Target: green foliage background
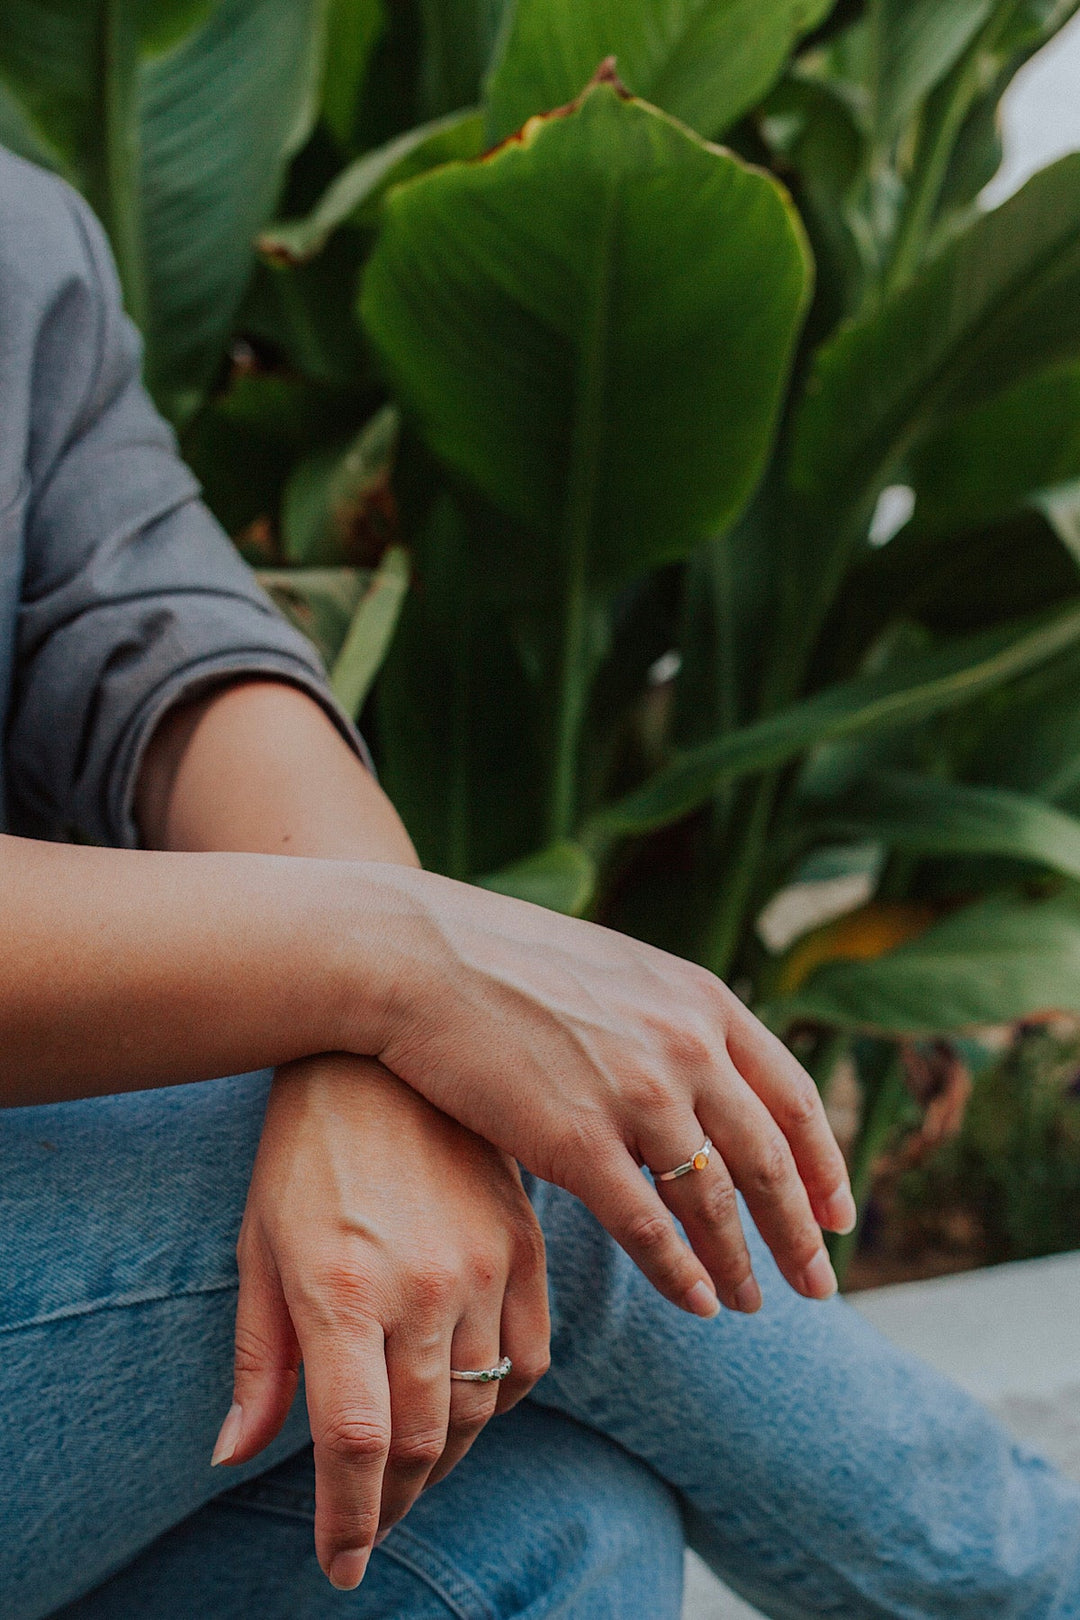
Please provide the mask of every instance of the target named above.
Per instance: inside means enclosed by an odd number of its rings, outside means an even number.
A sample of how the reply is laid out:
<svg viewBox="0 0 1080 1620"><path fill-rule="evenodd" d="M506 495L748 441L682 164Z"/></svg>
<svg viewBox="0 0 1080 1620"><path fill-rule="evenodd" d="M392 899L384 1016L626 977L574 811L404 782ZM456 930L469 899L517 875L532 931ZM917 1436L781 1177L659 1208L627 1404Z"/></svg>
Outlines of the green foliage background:
<svg viewBox="0 0 1080 1620"><path fill-rule="evenodd" d="M775 1027L798 1037L821 1076L857 1037L872 1118L890 1043L1080 1009L1080 155L1059 161L990 213L977 200L1001 160L996 107L1013 74L1078 8L1068 0L415 0L8 0L0 30L0 139L81 186L110 230L129 307L146 335L148 379L223 521L327 655L339 690L372 735L383 776L429 865L629 929L729 975ZM810 932L762 926L800 883L810 919L823 896L849 913Z"/></svg>

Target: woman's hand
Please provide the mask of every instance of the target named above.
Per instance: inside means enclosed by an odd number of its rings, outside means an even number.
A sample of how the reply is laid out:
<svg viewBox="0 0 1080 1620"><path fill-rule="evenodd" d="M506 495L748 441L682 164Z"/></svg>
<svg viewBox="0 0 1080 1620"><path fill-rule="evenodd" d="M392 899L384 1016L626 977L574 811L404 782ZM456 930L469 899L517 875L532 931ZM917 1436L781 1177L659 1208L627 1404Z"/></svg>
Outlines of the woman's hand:
<svg viewBox="0 0 1080 1620"><path fill-rule="evenodd" d="M348 1034L439 1108L514 1155L530 1170L581 1197L666 1298L702 1316L716 1311L716 1296L735 1309L753 1311L761 1304L734 1198L738 1187L790 1284L807 1297L826 1298L837 1286L819 1229L848 1230L856 1219L844 1162L828 1124L815 1085L791 1054L718 979L703 969L611 931L427 873L368 865L363 879L378 924L384 1011L378 1029L367 1023ZM642 1164L661 1174L690 1159L708 1135L717 1148L705 1170L653 1186L639 1172ZM680 1218L697 1257L682 1243L668 1211Z"/></svg>
<svg viewBox="0 0 1080 1620"><path fill-rule="evenodd" d="M239 1463L254 1456L276 1436L292 1404L302 1360L317 1472L316 1548L322 1566L337 1587L352 1588L362 1577L375 1537L402 1517L423 1488L450 1471L494 1412L515 1404L547 1369L549 1330L543 1240L513 1160L430 1107L421 1097L372 1060L336 1055L297 1062L279 1072L272 1088L238 1247L240 1275L234 1404L219 1436L214 1461ZM450 1382L450 1370L493 1367L505 1353L514 1369L502 1383Z"/></svg>

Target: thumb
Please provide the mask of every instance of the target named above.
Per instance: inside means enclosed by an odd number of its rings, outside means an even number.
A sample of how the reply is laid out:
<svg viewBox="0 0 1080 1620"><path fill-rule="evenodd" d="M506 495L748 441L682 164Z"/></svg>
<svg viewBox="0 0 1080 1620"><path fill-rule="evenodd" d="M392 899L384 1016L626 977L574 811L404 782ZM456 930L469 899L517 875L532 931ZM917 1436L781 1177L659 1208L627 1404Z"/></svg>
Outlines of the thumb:
<svg viewBox="0 0 1080 1620"><path fill-rule="evenodd" d="M242 1253L235 1336L234 1386L233 1403L223 1423L211 1458L211 1466L243 1463L258 1454L280 1431L296 1394L301 1356L278 1273L268 1255Z"/></svg>

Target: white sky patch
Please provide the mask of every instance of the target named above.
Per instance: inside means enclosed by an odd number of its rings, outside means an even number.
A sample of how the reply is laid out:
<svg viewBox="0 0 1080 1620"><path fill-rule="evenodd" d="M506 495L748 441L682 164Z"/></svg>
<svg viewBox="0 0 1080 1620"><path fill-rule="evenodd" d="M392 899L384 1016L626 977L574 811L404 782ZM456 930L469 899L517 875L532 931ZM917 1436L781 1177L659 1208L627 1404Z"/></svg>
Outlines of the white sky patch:
<svg viewBox="0 0 1080 1620"><path fill-rule="evenodd" d="M1032 174L1066 154L1080 149L1080 12L1017 74L1003 100L1001 110L1005 155L1001 170L984 190L980 199L986 207L996 206L1019 188Z"/></svg>
<svg viewBox="0 0 1080 1620"><path fill-rule="evenodd" d="M915 493L910 486L897 484L886 487L880 494L871 522L868 538L871 545L879 547L887 543L911 518L915 505Z"/></svg>

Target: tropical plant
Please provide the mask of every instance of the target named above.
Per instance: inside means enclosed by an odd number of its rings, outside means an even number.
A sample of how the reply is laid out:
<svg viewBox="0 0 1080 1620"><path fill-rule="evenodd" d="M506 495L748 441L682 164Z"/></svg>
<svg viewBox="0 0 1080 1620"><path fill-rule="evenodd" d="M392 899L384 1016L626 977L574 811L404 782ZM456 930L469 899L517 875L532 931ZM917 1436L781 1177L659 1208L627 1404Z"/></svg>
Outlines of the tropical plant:
<svg viewBox="0 0 1080 1620"><path fill-rule="evenodd" d="M1001 161L996 108L1013 74L1078 8L1065 0L396 0L8 0L0 30L0 137L83 186L111 231L129 304L147 334L148 375L222 519L333 659L340 691L359 710L386 645L390 650L363 710L384 778L429 865L637 932L729 976L823 1078L856 1037L866 1088L864 1159L895 1087L893 1044L1080 1006L1080 155L1058 161L993 210L978 201ZM371 591L347 569L382 563Z"/></svg>

